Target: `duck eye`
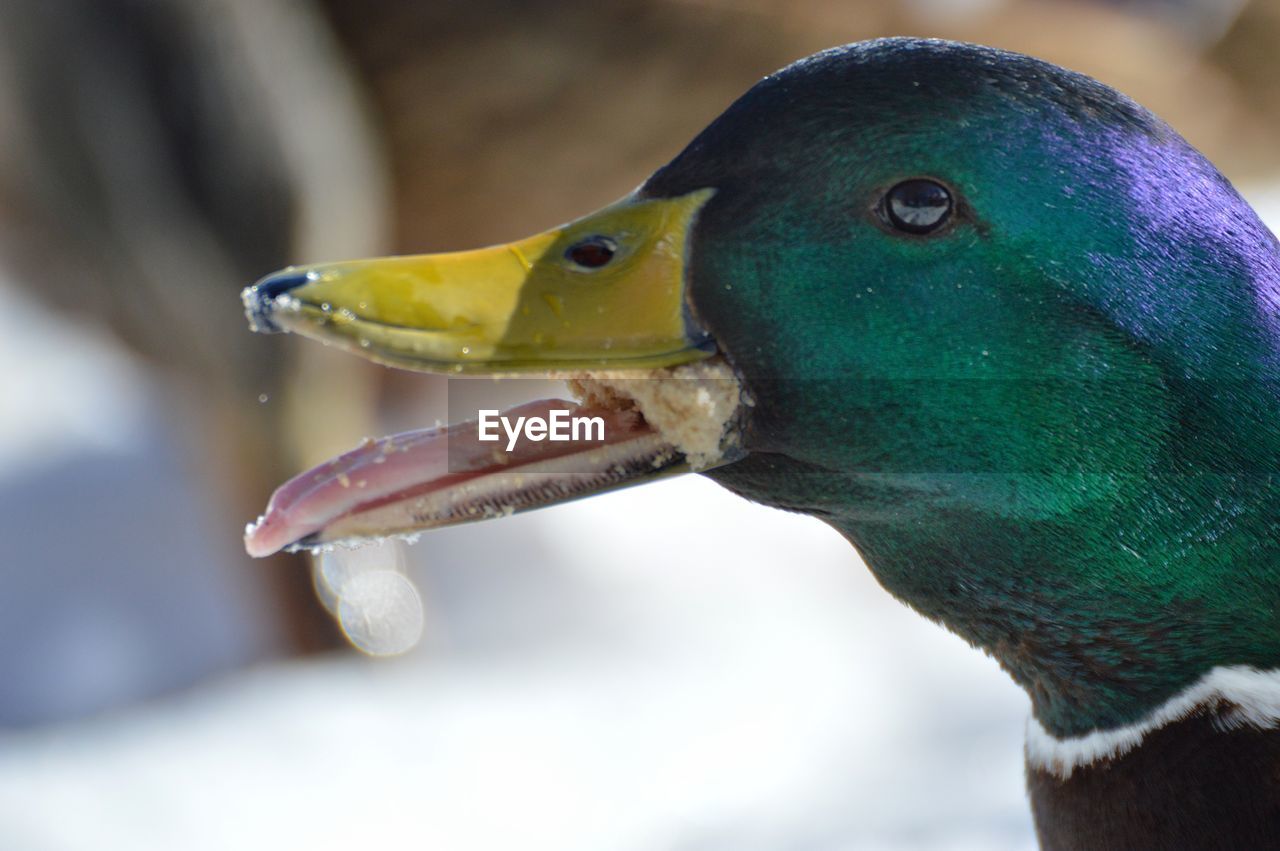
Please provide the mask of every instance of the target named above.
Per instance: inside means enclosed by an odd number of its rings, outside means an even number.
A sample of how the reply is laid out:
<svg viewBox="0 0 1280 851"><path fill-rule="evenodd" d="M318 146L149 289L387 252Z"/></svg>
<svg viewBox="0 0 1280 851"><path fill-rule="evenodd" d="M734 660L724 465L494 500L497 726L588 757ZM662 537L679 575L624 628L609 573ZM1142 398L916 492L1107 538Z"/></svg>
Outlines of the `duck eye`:
<svg viewBox="0 0 1280 851"><path fill-rule="evenodd" d="M910 234L926 234L935 231L949 219L953 205L950 192L942 185L930 179L911 179L893 186L886 194L882 202L883 214L894 228Z"/></svg>
<svg viewBox="0 0 1280 851"><path fill-rule="evenodd" d="M584 239L570 246L564 254L567 259L578 266L588 269L600 268L610 262L617 250L617 246L615 242L607 237L596 235Z"/></svg>

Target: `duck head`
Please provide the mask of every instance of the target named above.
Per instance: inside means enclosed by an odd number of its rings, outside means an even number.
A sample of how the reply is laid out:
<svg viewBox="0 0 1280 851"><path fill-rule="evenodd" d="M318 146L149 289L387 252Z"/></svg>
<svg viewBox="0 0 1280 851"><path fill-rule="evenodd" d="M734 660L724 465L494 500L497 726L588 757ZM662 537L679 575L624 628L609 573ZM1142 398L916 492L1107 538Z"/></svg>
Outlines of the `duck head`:
<svg viewBox="0 0 1280 851"><path fill-rule="evenodd" d="M1030 58L983 47L928 40L886 39L834 49L801 61L759 82L633 194L600 213L520 243L456 255L367 261L285 270L245 292L255 327L299 331L395 366L451 372L579 374L580 410L611 417L613 438L498 458L476 442L474 425L374 442L283 487L248 539L251 551L412 531L487 514L505 498L519 509L692 467L751 500L818 516L849 538L888 591L993 655L1031 695L1035 717L1053 735L1066 737L1130 723L1217 665L1273 666L1280 657L1276 418L1280 349L1280 269L1276 241L1227 181L1173 130L1129 99L1088 78ZM466 449L449 461L442 442L447 433ZM511 476L536 482L532 497ZM368 479L366 499L349 483Z"/></svg>

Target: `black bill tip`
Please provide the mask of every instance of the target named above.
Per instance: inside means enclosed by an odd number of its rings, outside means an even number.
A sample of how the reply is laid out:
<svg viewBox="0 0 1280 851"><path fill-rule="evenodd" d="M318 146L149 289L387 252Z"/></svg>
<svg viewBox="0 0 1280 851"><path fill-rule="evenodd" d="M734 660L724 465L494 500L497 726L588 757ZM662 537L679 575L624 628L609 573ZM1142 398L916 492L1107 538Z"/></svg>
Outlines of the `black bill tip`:
<svg viewBox="0 0 1280 851"><path fill-rule="evenodd" d="M312 277L306 272L290 268L267 276L242 291L242 300L249 323L253 331L263 333L275 333L283 330L270 318L275 307L277 297L311 281Z"/></svg>

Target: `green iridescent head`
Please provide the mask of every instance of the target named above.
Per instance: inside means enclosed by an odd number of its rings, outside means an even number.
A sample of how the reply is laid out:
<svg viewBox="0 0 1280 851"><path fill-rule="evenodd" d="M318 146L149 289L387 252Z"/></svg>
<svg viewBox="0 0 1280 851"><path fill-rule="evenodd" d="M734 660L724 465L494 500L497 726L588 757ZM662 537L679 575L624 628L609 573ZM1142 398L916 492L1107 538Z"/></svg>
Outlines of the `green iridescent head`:
<svg viewBox="0 0 1280 851"><path fill-rule="evenodd" d="M828 51L784 69L754 87L641 189L644 197L678 196L697 186L716 188L692 234L689 283L696 315L744 378L756 401L744 434L748 458L709 475L752 499L824 517L853 541L887 589L995 655L1033 696L1037 715L1051 731L1066 734L1128 722L1217 664L1273 665L1280 660L1276 539L1277 361L1280 281L1275 240L1222 176L1165 124L1123 96L1090 79L1023 56L966 45L892 38Z"/></svg>

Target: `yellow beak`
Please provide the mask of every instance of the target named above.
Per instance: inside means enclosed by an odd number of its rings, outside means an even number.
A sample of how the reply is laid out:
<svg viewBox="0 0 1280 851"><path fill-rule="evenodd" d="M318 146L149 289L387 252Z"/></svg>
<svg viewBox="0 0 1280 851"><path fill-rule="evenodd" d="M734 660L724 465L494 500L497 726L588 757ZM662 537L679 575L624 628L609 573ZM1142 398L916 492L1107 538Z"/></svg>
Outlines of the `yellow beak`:
<svg viewBox="0 0 1280 851"><path fill-rule="evenodd" d="M604 366L646 368L672 366L710 356L715 347L687 310L685 274L688 237L697 212L715 192L705 188L674 199L626 199L583 219L517 242L472 251L351 261L290 268L263 279L242 294L253 327L262 331L287 330L325 341L384 364L423 371L459 373L536 371L546 373Z"/></svg>

